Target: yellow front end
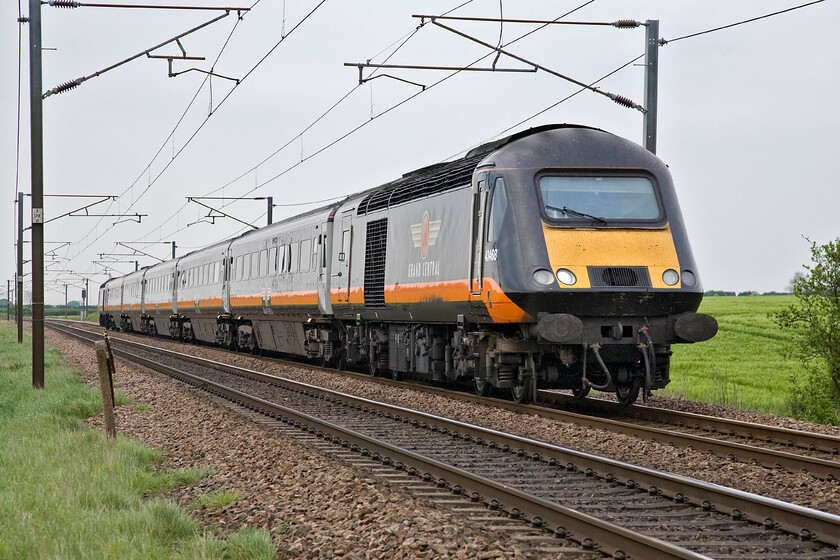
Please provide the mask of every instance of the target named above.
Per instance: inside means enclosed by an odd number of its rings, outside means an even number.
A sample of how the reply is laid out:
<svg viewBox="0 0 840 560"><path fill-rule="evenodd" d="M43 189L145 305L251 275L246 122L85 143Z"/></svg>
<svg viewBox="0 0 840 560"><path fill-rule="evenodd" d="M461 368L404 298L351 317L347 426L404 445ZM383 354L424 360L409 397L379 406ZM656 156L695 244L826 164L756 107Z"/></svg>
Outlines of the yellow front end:
<svg viewBox="0 0 840 560"><path fill-rule="evenodd" d="M551 227L543 222L543 230L550 263L553 271L564 269L570 270L575 276L577 280L572 286L559 282L560 288L571 289L587 289L591 286L587 267L597 266L610 267L646 267L649 272L652 289L679 289L681 285L680 281L672 286L665 284L662 277L666 270L681 270L669 225L659 229L576 229Z"/></svg>

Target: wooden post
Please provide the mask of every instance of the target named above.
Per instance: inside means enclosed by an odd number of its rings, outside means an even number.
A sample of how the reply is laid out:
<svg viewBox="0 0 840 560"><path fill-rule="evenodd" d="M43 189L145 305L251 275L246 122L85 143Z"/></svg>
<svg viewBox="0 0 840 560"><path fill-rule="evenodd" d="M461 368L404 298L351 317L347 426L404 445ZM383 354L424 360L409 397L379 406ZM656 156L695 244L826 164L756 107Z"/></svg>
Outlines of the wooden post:
<svg viewBox="0 0 840 560"><path fill-rule="evenodd" d="M98 364L100 390L101 394L106 437L111 438L116 438L116 430L114 412L114 402L112 382L112 374L111 361L108 356L108 350L105 341L97 341L95 345Z"/></svg>
<svg viewBox="0 0 840 560"><path fill-rule="evenodd" d="M106 347L109 371L109 381L111 402L115 404L115 400L113 384L113 377L116 373L114 356L111 345L110 338L108 334L107 329L103 329L103 335Z"/></svg>

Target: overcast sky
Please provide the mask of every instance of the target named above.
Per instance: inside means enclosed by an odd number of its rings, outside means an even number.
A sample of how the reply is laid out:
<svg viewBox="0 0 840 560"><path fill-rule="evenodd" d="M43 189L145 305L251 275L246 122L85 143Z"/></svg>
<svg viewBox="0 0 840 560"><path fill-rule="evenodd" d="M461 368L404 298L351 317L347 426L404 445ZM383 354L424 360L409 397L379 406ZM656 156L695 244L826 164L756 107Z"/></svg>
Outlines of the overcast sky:
<svg viewBox="0 0 840 560"><path fill-rule="evenodd" d="M261 0L239 22L233 14L181 40L188 56L206 57L203 61L174 61L174 71L214 68L214 79L194 70L170 79L166 60L140 58L44 101L45 194L116 195L119 199L90 208L90 214L142 214L141 222L115 217L67 217L44 226L52 269L67 271L47 274L47 303L64 303L64 284L70 282L69 300L80 300L79 277L90 277L92 289L107 278L97 260L124 260L107 266L123 273L158 261L151 257L106 256L133 252L114 243L123 241L144 252L166 259L172 248L148 242L176 241L178 255L244 231L242 224L228 218L206 219L208 209L186 201L187 196L275 197L274 221L314 207L304 204L338 197L387 182L413 169L458 156L471 147L518 130L549 123L577 123L597 127L641 143L642 114L587 91L557 105L580 88L548 73L457 73L416 70L379 71L426 87L382 77L358 86L358 70L345 62L466 66L489 50L432 24L422 25L412 14L441 14L459 6L460 1L307 1ZM837 170L840 141L840 45L836 33L840 2L829 0L785 14L668 44L660 49L658 154L671 168L704 289L781 291L810 258L808 238L821 244L840 236L840 187ZM218 16L218 12L84 8L69 10L43 6L43 89L99 71ZM494 45L500 41L515 54L585 83L596 81L644 52L644 28L622 30L611 27L549 26L521 39L536 25L453 22L445 23ZM672 39L792 7L797 1L644 1L594 0L565 19L571 21L660 20L660 37ZM0 193L0 281L13 278L18 15L16 1L0 2ZM584 2L502 1L505 18L555 19ZM28 27L24 26L23 82L19 190L29 193ZM643 68L631 65L598 85L643 104ZM265 201L206 202L246 222L265 225ZM500 0L473 0L450 15L499 18ZM47 220L96 200L49 197L44 200ZM524 68L523 64L501 55L496 68ZM153 54L180 54L173 43ZM491 67L493 55L475 66Z"/></svg>

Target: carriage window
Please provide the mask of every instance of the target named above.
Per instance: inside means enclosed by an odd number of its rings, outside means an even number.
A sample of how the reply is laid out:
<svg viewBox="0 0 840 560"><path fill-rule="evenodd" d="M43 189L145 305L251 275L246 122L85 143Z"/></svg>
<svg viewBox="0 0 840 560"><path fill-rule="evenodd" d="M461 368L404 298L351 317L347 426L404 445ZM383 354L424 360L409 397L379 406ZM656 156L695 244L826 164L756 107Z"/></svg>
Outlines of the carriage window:
<svg viewBox="0 0 840 560"><path fill-rule="evenodd" d="M298 271L298 257L299 259L298 250L298 243L291 243L289 246L290 250L289 254L290 258L289 263L289 272L294 273Z"/></svg>
<svg viewBox="0 0 840 560"><path fill-rule="evenodd" d="M312 245L311 266L311 270L317 270L318 266L318 262L319 242L320 238L315 236L312 240Z"/></svg>
<svg viewBox="0 0 840 560"><path fill-rule="evenodd" d="M268 249L268 253L269 258L268 267L268 275L276 274L277 270L277 255L278 249L276 247Z"/></svg>
<svg viewBox="0 0 840 560"><path fill-rule="evenodd" d="M305 272L309 271L310 267L311 239L306 239L300 242L300 271Z"/></svg>
<svg viewBox="0 0 840 560"><path fill-rule="evenodd" d="M544 215L551 220L564 221L640 220L656 220L660 218L661 213L652 181L645 177L617 176L544 176L539 179L539 186L542 199Z"/></svg>
<svg viewBox="0 0 840 560"><path fill-rule="evenodd" d="M260 277L264 277L267 275L268 265L268 250L264 249L260 251L259 263L260 263L259 271L260 269Z"/></svg>
<svg viewBox="0 0 840 560"><path fill-rule="evenodd" d="M257 278L259 270L259 253L253 252L251 255L251 267L250 278Z"/></svg>

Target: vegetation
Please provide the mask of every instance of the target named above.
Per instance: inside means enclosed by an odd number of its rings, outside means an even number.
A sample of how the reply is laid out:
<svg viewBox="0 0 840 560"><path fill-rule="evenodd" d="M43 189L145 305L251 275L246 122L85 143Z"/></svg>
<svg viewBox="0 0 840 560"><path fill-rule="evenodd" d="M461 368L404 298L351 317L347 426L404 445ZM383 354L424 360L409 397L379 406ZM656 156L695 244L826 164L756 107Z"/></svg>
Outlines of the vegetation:
<svg viewBox="0 0 840 560"><path fill-rule="evenodd" d="M719 333L712 339L702 343L672 346L671 383L659 394L775 414L790 414L794 409L792 402L796 397L790 379L805 380L809 373L801 362L783 354L781 350L791 336L779 328L769 316L795 301L793 296L754 296L748 297L730 296L705 298L699 310L715 317L719 325Z"/></svg>
<svg viewBox="0 0 840 560"><path fill-rule="evenodd" d="M238 500L240 496L235 491L225 490L220 490L210 494L204 494L196 498L193 502L193 507L198 508L205 507L211 509L218 509L226 505L228 505Z"/></svg>
<svg viewBox="0 0 840 560"><path fill-rule="evenodd" d="M807 376L792 380L795 396L792 402L794 413L818 421L835 421L840 407L840 238L821 246L811 242L812 264L804 266L807 272L793 279L794 302L773 314L773 318L790 336L790 341L785 347L787 354L801 361L807 369Z"/></svg>
<svg viewBox="0 0 840 560"><path fill-rule="evenodd" d="M168 471L159 468L162 454L124 436L108 442L100 432L88 429L83 419L101 410L97 393L81 382L78 373L61 362L58 352L48 347L46 354L46 389L34 390L31 386L30 336L27 329L24 345L17 345L14 323L0 322L0 491L0 559L45 558L274 558L274 546L268 533L242 530L224 540L214 538L173 502L161 494L178 485L192 484L211 473L209 468Z"/></svg>

